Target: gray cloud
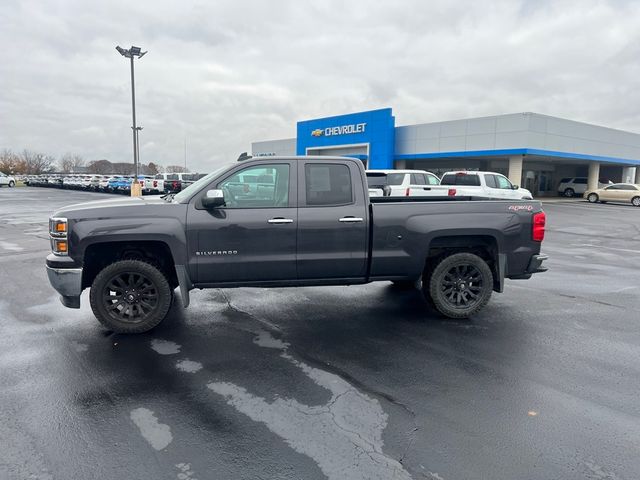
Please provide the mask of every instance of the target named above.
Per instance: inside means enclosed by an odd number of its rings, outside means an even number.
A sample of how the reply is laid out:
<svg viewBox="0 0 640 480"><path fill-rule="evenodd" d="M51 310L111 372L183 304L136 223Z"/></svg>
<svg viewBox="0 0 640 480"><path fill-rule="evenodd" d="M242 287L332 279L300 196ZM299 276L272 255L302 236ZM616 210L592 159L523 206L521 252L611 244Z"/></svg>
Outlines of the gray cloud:
<svg viewBox="0 0 640 480"><path fill-rule="evenodd" d="M129 66L113 47L137 44L150 51L136 66L142 162L181 164L186 137L190 168L205 171L250 149L251 141L295 136L296 120L389 106L394 108L398 125L520 111L535 111L640 132L639 89L640 3L631 1L499 1L490 2L408 1L368 2L363 0L310 2L278 1L155 2L150 0L101 2L5 0L0 7L0 148L33 148L58 155L71 150L89 159L106 158L117 162L131 159Z"/></svg>

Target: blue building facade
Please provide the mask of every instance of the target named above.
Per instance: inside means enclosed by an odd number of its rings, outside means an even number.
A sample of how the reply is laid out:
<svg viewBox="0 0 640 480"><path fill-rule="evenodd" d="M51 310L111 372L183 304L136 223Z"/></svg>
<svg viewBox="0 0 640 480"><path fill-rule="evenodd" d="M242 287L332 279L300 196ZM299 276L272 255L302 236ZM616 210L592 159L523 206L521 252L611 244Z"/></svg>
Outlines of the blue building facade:
<svg viewBox="0 0 640 480"><path fill-rule="evenodd" d="M297 122L296 155L303 155L321 152L326 155L331 153L358 158L366 162L369 168L383 169L388 168L393 168L395 141L395 119L390 108L375 110Z"/></svg>

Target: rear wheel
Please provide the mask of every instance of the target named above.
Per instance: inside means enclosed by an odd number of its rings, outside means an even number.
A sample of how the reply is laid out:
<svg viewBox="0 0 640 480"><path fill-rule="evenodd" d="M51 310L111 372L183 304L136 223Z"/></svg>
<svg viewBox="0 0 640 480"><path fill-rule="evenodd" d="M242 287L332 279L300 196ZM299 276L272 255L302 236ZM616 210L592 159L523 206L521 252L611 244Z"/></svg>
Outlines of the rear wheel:
<svg viewBox="0 0 640 480"><path fill-rule="evenodd" d="M493 288L493 275L487 263L477 255L469 253L457 253L444 258L423 278L423 292L429 304L443 315L452 318L467 318L480 311L487 303L491 296Z"/></svg>
<svg viewBox="0 0 640 480"><path fill-rule="evenodd" d="M575 196L575 192L572 188L568 188L564 190L564 196L567 197L573 197Z"/></svg>
<svg viewBox="0 0 640 480"><path fill-rule="evenodd" d="M13 188L15 186L15 182L13 180L9 182L8 186L11 188Z"/></svg>
<svg viewBox="0 0 640 480"><path fill-rule="evenodd" d="M631 201L632 205L638 207L640 207L640 197L634 197Z"/></svg>
<svg viewBox="0 0 640 480"><path fill-rule="evenodd" d="M171 306L173 292L164 274L154 266L140 260L122 260L105 267L96 277L91 287L90 296L91 307L98 320L107 328L117 333L142 333L152 329L162 322Z"/></svg>
<svg viewBox="0 0 640 480"><path fill-rule="evenodd" d="M592 193L588 195L587 200L591 203L597 203L599 200L599 198L597 194L596 193Z"/></svg>

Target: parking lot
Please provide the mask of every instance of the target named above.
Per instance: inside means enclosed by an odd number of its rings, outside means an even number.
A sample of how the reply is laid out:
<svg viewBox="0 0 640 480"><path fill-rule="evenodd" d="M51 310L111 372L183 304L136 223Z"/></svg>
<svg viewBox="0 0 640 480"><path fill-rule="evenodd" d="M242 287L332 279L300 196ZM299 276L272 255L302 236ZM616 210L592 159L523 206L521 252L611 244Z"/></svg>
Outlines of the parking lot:
<svg viewBox="0 0 640 480"><path fill-rule="evenodd" d="M581 200L544 203L549 223L543 253L549 254L549 271L528 281L508 281L504 295L495 295L486 309L471 321L444 320L427 312L418 292L397 289L386 282L362 286L277 289L238 289L194 291L189 310L175 303L166 322L151 333L127 337L106 332L93 317L85 290L80 311L63 308L46 278L44 259L49 249L47 218L59 206L107 197L103 194L24 187L0 190L0 338L0 479L324 479L638 479L640 470L640 210L629 205L591 205Z"/></svg>

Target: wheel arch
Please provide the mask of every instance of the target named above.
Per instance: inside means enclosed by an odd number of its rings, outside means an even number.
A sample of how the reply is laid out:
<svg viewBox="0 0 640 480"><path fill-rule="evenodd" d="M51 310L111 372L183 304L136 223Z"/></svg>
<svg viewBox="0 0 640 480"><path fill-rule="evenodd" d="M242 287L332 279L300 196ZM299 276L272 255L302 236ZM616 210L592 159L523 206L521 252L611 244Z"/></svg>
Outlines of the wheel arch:
<svg viewBox="0 0 640 480"><path fill-rule="evenodd" d="M506 255L500 253L500 245L498 240L494 235L484 234L462 235L443 235L435 237L429 242L426 255L424 262L424 269L426 270L438 264L442 258L458 253L472 253L483 259L488 265L492 272L494 279L493 289L498 292L503 291L506 268Z"/></svg>
<svg viewBox="0 0 640 480"><path fill-rule="evenodd" d="M83 263L82 288L90 287L98 273L107 266L117 261L131 259L144 261L157 267L166 276L171 288L176 288L180 284L175 262L169 245L162 241L140 240L142 241L113 241L93 243L87 246L84 252Z"/></svg>

